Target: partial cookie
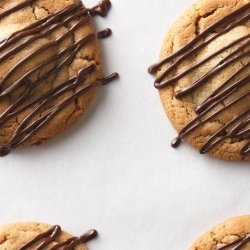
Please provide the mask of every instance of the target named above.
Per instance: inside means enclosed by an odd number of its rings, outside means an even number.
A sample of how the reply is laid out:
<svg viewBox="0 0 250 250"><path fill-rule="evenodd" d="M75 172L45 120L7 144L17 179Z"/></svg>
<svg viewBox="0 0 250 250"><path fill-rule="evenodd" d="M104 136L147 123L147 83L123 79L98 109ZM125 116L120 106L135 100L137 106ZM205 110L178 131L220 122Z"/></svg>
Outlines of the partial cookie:
<svg viewBox="0 0 250 250"><path fill-rule="evenodd" d="M190 250L250 250L250 216L242 216L240 217L236 217L223 222L212 228L207 232L196 240L196 242L191 246Z"/></svg>
<svg viewBox="0 0 250 250"><path fill-rule="evenodd" d="M79 237L74 237L67 233L61 230L60 226L51 226L47 224L31 222L27 223L17 223L8 225L0 226L0 250L38 250L60 250L64 249L79 250L87 250L85 243L93 239L97 236L97 232L95 230L91 230Z"/></svg>
<svg viewBox="0 0 250 250"><path fill-rule="evenodd" d="M250 155L250 29L250 0L200 0L185 12L167 33L160 55L160 61L149 69L150 73L157 73L155 87L159 89L162 102L167 114L173 125L179 133L178 137L173 141L172 146L177 147L183 139L195 147L203 154L207 153L218 158L227 160L250 161Z"/></svg>
<svg viewBox="0 0 250 250"><path fill-rule="evenodd" d="M110 0L104 0L91 9L86 8L80 0L59 0L55 1L45 0L3 0L0 4L0 110L0 155L4 156L9 153L11 149L21 146L27 146L35 144L40 144L56 136L74 125L85 112L95 96L97 88L116 78L118 74L114 74L107 78L102 78L101 54L98 39L107 37L111 34L110 30L106 30L96 35L92 21L92 17L97 15L106 16L111 6Z"/></svg>

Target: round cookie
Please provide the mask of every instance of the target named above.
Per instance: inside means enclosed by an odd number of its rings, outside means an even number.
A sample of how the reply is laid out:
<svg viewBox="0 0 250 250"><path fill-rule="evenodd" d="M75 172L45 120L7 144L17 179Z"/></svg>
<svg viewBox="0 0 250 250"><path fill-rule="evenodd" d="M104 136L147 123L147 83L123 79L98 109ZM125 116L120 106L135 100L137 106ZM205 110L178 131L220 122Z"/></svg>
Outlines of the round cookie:
<svg viewBox="0 0 250 250"><path fill-rule="evenodd" d="M207 153L215 157L226 160L246 161L250 160L250 83L250 64L249 50L250 20L249 16L250 6L250 0L200 0L186 11L170 29L166 35L160 55L160 61L149 68L149 72L158 74L154 86L159 89L161 100L167 114L173 125L180 134L173 142L172 146L177 147L183 139L203 153Z"/></svg>
<svg viewBox="0 0 250 250"><path fill-rule="evenodd" d="M104 0L98 5L91 9L87 9L79 0L60 0L56 1L42 0L15 0L11 1L3 0L0 4L0 65L0 155L7 155L10 150L19 146L26 146L42 143L73 126L85 112L95 96L97 87L113 79L101 79L102 75L101 58L99 43L92 21L92 15L106 15L111 5L109 0Z"/></svg>
<svg viewBox="0 0 250 250"><path fill-rule="evenodd" d="M97 236L97 232L95 230L91 230L83 235L79 237L74 237L66 232L62 231L59 226L52 226L47 224L34 222L28 222L26 223L17 223L6 225L0 226L0 249L17 250L26 250L37 249L38 245L40 250L51 250L62 249L62 246L69 247L73 250L87 250L87 247L83 244Z"/></svg>
<svg viewBox="0 0 250 250"><path fill-rule="evenodd" d="M250 215L245 216L235 217L219 224L211 229L196 240L194 244L188 249L190 250L233 250L245 250L249 249L250 245Z"/></svg>

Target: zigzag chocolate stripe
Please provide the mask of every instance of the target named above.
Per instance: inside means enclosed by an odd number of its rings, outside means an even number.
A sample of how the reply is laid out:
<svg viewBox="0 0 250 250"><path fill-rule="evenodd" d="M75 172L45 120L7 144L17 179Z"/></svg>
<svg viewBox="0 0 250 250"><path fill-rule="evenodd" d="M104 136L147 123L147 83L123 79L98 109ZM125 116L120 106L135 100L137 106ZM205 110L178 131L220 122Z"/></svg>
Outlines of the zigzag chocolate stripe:
<svg viewBox="0 0 250 250"><path fill-rule="evenodd" d="M63 250L69 249L73 250L74 248L80 244L85 243L97 237L97 231L95 230L91 230L79 237L73 237L61 243L58 243L52 246L49 245L54 242L60 235L62 231L60 226L57 225L52 227L47 231L45 232L40 234L30 241L18 249L19 250L29 250L32 246L34 250L41 250L45 249L50 250L65 249Z"/></svg>
<svg viewBox="0 0 250 250"><path fill-rule="evenodd" d="M45 80L59 72L64 67L70 65L79 51L97 38L101 39L110 36L112 33L109 28L96 34L90 34L80 39L70 46L56 54L26 73L8 87L3 86L6 81L12 76L17 69L47 49L60 45L63 41L74 33L79 28L84 26L90 21L90 17L98 15L102 16L106 16L111 6L110 0L104 0L91 9L85 8L80 1L42 19L14 33L7 38L0 42L0 52L6 49L8 50L0 56L0 63L19 52L29 45L40 39L48 36L59 28L67 24L74 19L75 23L62 35L58 37L53 41L47 43L36 50L13 66L0 82L0 98L6 97L18 90L25 88L22 93L0 116L0 126L2 126L11 118L36 105L36 107L18 126L8 144L0 146L0 156L4 156L10 153L11 149L15 148L22 144L60 112L70 103L97 86L104 85L117 78L119 74L115 73L105 78L97 80L83 87L78 88L80 84L84 82L87 75L95 71L96 69L94 64L88 66L80 70L76 76L60 85L54 89L30 102L26 103L36 88L42 84ZM44 113L41 117L35 118L37 114L51 102L62 95L69 90L73 90L73 94L67 98L63 100L60 104ZM0 20L13 13L32 4L35 0L28 0L0 13ZM44 74L39 76L39 79L33 82L29 81L30 76L53 62L57 62L53 68ZM20 43L19 43L23 38L28 38Z"/></svg>
<svg viewBox="0 0 250 250"><path fill-rule="evenodd" d="M170 64L155 80L155 88L161 89L169 85L174 84L190 73L196 70L201 66L222 53L237 46L239 47L223 59L210 70L198 79L175 93L175 98L181 98L191 93L203 85L209 82L216 75L227 67L242 59L249 58L250 54L250 35L246 35L240 38L215 52L211 55L173 77L169 77L172 72L186 59L196 53L216 39L232 30L234 28L249 21L250 19L250 3L244 6L211 25L193 39L183 47L173 54L168 56L156 64L149 67L149 73L153 74L160 70L163 65ZM225 111L243 99L250 102L250 93L249 91L236 98L224 107L216 111L212 114L208 116L218 104L230 97L244 86L248 86L250 82L250 74L236 81L235 78L239 76L242 72L250 69L250 62L249 62L236 72L208 97L196 106L197 117L185 126L180 132L178 136L172 143L172 147L178 147L184 137L188 135L200 126L208 122L217 115ZM224 126L216 133L210 137L208 141L203 145L200 151L202 153L206 153L227 138L236 139L239 141L247 141L240 151L243 156L250 152L250 107L247 110L235 117ZM215 35L207 36L214 33Z"/></svg>

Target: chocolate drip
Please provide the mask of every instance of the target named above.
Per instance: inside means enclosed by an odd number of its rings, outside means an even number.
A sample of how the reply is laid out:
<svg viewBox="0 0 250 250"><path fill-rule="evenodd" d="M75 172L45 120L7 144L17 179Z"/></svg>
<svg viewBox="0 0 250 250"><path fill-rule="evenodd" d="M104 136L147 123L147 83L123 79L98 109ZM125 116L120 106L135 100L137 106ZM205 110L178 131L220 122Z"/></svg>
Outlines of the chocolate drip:
<svg viewBox="0 0 250 250"><path fill-rule="evenodd" d="M247 244L250 242L250 234L247 234L247 235L241 238L240 238L233 242L229 244L227 244L223 246L216 249L217 250L228 250L226 249L235 250L239 250L243 248Z"/></svg>
<svg viewBox="0 0 250 250"><path fill-rule="evenodd" d="M51 246L49 245L52 243L59 237L62 232L61 227L57 225L52 227L47 231L37 236L33 239L18 249L19 250L25 250L31 248L32 246L34 250L41 250L45 249L49 250L64 249L73 249L80 244L85 243L97 237L98 234L96 230L91 230L79 237L72 237L61 243L56 243L55 245Z"/></svg>
<svg viewBox="0 0 250 250"><path fill-rule="evenodd" d="M111 8L111 4L110 0L102 0L99 4L95 6L91 9L90 10L90 15L94 16L98 15L102 17L108 16L107 15L108 13Z"/></svg>
<svg viewBox="0 0 250 250"><path fill-rule="evenodd" d="M108 77L101 79L97 79L91 83L81 86L88 74L93 73L96 69L95 65L91 64L80 70L76 76L62 83L55 88L32 101L28 102L36 88L42 84L49 78L55 75L66 66L70 65L80 50L95 40L96 36L101 39L111 35L113 33L109 28L96 34L90 34L80 39L65 49L52 56L26 73L7 87L4 86L6 81L11 77L18 68L48 49L58 46L75 32L79 28L87 24L90 20L90 15L97 15L106 16L111 6L110 1L101 1L98 5L91 9L85 8L80 1L79 1L62 10L46 17L14 33L4 40L0 42L0 53L7 48L7 52L1 54L0 59L0 63L24 49L37 40L48 36L59 28L69 24L73 20L75 21L66 32L52 41L45 44L21 60L15 65L9 71L0 82L0 98L7 97L12 94L17 90L22 91L20 96L0 115L0 126L2 126L11 118L20 114L29 108L34 107L34 110L29 113L18 125L11 138L7 144L0 146L0 156L4 156L10 153L11 149L16 148L30 138L35 133L50 121L69 104L74 101L82 95L99 86L104 85L117 78L119 74L115 73ZM5 17L29 5L36 0L31 1L26 1L0 14L0 19ZM73 91L73 94L63 100L56 106L46 111L48 104L64 94L69 91ZM47 72L40 75L38 79L32 82L28 79L35 73L41 70L52 63L56 63L54 67ZM40 115L37 119L38 113Z"/></svg>
<svg viewBox="0 0 250 250"><path fill-rule="evenodd" d="M103 39L108 37L112 35L112 30L108 28L104 30L99 32L98 33L97 35L98 39Z"/></svg>
<svg viewBox="0 0 250 250"><path fill-rule="evenodd" d="M148 71L153 74L160 70L164 65L169 64L155 80L155 88L161 89L167 86L174 84L203 65L222 53L232 49L232 52L206 73L194 82L174 93L175 98L181 98L191 94L201 86L209 82L214 77L227 67L242 59L249 58L250 54L250 35L246 35L234 41L197 63L191 66L182 72L176 75L169 77L182 62L197 53L206 46L216 39L227 33L236 27L250 20L250 4L245 4L244 6L211 25L175 53L166 57L159 62L151 66ZM213 91L207 98L197 105L196 109L197 117L186 125L180 132L177 138L172 141L172 147L177 148L185 136L187 136L197 128L209 121L217 115L225 111L243 99L250 100L250 93L248 92L236 98L227 105L211 114L214 108L237 92L243 87L250 83L250 75L237 80L242 72L250 69L250 61L243 66L224 82L222 83L220 87ZM250 111L249 107L246 111L231 120L216 133L210 137L208 141L203 145L200 151L202 153L206 153L227 138L231 139L235 139L239 141L248 141L239 152L243 155L250 153L250 133L249 128ZM239 46L234 50L235 46Z"/></svg>

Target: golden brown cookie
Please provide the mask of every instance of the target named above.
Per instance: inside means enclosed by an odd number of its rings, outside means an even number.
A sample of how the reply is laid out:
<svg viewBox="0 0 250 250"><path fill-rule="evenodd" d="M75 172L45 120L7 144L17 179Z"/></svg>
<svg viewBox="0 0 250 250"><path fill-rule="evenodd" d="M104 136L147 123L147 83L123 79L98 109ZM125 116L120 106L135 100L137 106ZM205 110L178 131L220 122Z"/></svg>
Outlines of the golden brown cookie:
<svg viewBox="0 0 250 250"><path fill-rule="evenodd" d="M250 0L200 0L186 11L170 29L167 33L161 52L159 62L149 68L150 73L157 73L155 87L159 90L162 103L171 122L179 133L178 137L173 141L172 146L177 148L181 141L185 140L203 153L207 153L215 157L226 160L249 161L250 157L250 54Z"/></svg>
<svg viewBox="0 0 250 250"><path fill-rule="evenodd" d="M107 83L117 77L116 73L107 78L102 78L101 56L98 38L105 38L111 34L110 30L95 34L92 17L96 15L106 16L111 6L110 0L104 0L91 9L87 8L79 0L59 0L55 1L39 0L2 0L0 4L0 124L0 155L4 156L9 153L11 149L21 146L40 144L70 128L78 121L94 98L98 87Z"/></svg>
<svg viewBox="0 0 250 250"><path fill-rule="evenodd" d="M74 237L67 233L61 230L60 226L52 226L47 224L32 222L26 223L17 223L1 226L0 227L0 250L38 250L60 250L64 247L69 247L66 249L79 250L87 250L85 243L91 240L97 236L97 232L95 230L91 230L79 237Z"/></svg>
<svg viewBox="0 0 250 250"><path fill-rule="evenodd" d="M235 217L219 224L211 229L196 240L196 242L191 246L190 250L250 250L250 216L245 216Z"/></svg>

